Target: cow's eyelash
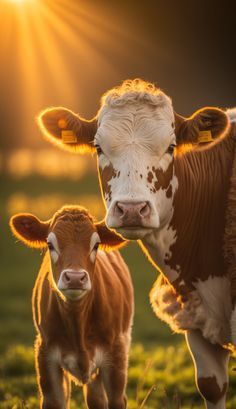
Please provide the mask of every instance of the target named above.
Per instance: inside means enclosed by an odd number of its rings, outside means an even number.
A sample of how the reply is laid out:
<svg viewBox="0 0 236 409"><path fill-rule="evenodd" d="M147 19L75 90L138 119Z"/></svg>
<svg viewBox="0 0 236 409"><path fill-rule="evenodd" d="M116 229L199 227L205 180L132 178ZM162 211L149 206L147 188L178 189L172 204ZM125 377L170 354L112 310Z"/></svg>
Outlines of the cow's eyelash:
<svg viewBox="0 0 236 409"><path fill-rule="evenodd" d="M95 143L94 144L95 149L96 148L98 156L99 155L103 153L103 152L99 144Z"/></svg>
<svg viewBox="0 0 236 409"><path fill-rule="evenodd" d="M166 153L168 153L172 155L173 154L175 149L177 145L175 143L171 143L173 144L170 144L166 151Z"/></svg>

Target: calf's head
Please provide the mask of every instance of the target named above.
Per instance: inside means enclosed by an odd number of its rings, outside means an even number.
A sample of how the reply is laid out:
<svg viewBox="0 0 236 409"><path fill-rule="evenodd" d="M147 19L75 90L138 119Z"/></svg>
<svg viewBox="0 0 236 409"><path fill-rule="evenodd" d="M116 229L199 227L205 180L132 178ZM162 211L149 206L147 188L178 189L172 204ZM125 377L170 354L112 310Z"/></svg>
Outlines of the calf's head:
<svg viewBox="0 0 236 409"><path fill-rule="evenodd" d="M197 144L200 138L207 138L213 140L224 132L228 125L228 119L224 112L216 108L204 108L196 112L188 120L174 113L170 98L153 85L140 80L124 81L121 86L108 91L102 99L101 107L96 117L91 121L86 121L70 111L60 108L54 108L44 111L39 118L39 125L45 135L62 147L75 151L84 146L92 151L97 150L99 177L103 196L107 209L106 222L108 227L115 229L125 237L131 239L141 239L153 229L159 229L168 221L173 211L173 199L178 186L174 165L177 146L188 143Z"/></svg>
<svg viewBox="0 0 236 409"><path fill-rule="evenodd" d="M63 208L56 213L52 219L46 222L41 221L33 215L29 214L18 214L12 217L10 221L10 226L15 236L29 246L39 248L48 247L51 261L51 281L55 289L68 300L79 300L92 289L97 251L100 245L106 249L109 247L116 247L121 245L125 242L118 235L107 229L104 223L95 223L87 211L83 208L76 206L70 206Z"/></svg>

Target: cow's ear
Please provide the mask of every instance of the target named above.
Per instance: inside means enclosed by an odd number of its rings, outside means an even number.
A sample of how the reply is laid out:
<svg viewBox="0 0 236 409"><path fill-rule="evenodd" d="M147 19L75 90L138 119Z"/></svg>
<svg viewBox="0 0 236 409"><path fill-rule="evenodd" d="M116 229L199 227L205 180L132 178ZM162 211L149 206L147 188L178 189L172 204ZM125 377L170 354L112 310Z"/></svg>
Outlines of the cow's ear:
<svg viewBox="0 0 236 409"><path fill-rule="evenodd" d="M175 128L177 143L180 144L185 144L192 143L196 144L201 143L210 142L214 141L217 137L222 136L227 130L229 126L229 121L228 117L225 112L218 108L210 107L206 107L196 111L190 118L185 118L175 113Z"/></svg>
<svg viewBox="0 0 236 409"><path fill-rule="evenodd" d="M97 231L101 240L101 245L102 249L107 250L105 251L114 250L115 248L119 248L121 247L127 243L127 241L125 240L118 234L114 231L109 229L106 225L104 221L103 221L96 223L96 225Z"/></svg>
<svg viewBox="0 0 236 409"><path fill-rule="evenodd" d="M87 120L67 109L62 107L54 107L46 109L39 114L37 121L39 128L47 140L65 150L82 153L95 151L93 143L97 128L97 119Z"/></svg>
<svg viewBox="0 0 236 409"><path fill-rule="evenodd" d="M9 223L12 231L15 236L29 247L38 248L42 248L47 245L47 241L48 230L50 225L50 221L46 222L41 222L38 218L31 214L23 213L12 216Z"/></svg>

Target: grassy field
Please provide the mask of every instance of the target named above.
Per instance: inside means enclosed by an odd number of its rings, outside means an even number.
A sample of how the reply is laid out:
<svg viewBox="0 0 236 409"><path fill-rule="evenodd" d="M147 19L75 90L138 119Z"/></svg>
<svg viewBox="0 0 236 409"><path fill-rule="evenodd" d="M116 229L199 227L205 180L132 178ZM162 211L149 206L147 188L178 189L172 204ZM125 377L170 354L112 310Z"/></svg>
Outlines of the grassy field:
<svg viewBox="0 0 236 409"><path fill-rule="evenodd" d="M32 322L31 305L31 293L40 263L41 257L40 252L25 247L13 238L8 227L8 220L11 214L18 211L32 211L37 213L39 217L48 217L59 207L66 202L86 205L100 219L104 213L95 176L91 173L85 178L47 178L37 174L30 175L23 177L12 176L3 172L0 178L1 189L0 208L0 214L1 238L0 243L1 265L0 308L0 408L38 408L38 398L34 372L34 362L33 345L35 333ZM135 314L133 334L133 342L130 360L128 392L129 402L129 408L145 407L150 409L163 408L203 408L202 402L199 398L195 388L192 362L183 341L183 336L173 335L167 326L156 319L149 304L148 294L157 274L135 243L131 243L122 250L123 255L130 267L135 289ZM231 383L228 408L236 408L236 399L233 395L233 390L236 385L236 378L231 370ZM82 407L78 406L82 398L81 390L77 387L73 392L71 408ZM151 391L145 405L140 405Z"/></svg>

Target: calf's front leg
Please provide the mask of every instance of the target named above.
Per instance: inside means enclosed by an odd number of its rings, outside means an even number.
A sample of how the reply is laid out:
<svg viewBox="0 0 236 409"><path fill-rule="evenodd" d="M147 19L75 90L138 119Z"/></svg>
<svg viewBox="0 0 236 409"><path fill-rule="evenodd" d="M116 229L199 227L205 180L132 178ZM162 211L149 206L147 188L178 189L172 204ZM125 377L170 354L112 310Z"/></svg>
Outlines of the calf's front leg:
<svg viewBox="0 0 236 409"><path fill-rule="evenodd" d="M108 361L110 361L108 365L102 369L102 377L108 401L108 409L126 409L127 405L127 401L125 393L127 381L127 370L128 364L127 347L123 339L120 341L118 340L112 351L111 356Z"/></svg>
<svg viewBox="0 0 236 409"><path fill-rule="evenodd" d="M187 343L194 362L197 388L204 400L207 409L226 409L226 394L228 386L228 372L229 352L219 345L212 344L204 338L199 330L189 330L186 334Z"/></svg>
<svg viewBox="0 0 236 409"><path fill-rule="evenodd" d="M94 381L84 386L84 396L88 409L106 409L108 408L107 403L107 399L105 393L103 384L101 376L100 372L99 374Z"/></svg>
<svg viewBox="0 0 236 409"><path fill-rule="evenodd" d="M69 396L65 396L65 379L63 371L59 364L59 357L57 351L49 351L45 345L39 341L36 344L36 364L37 378L40 394L40 409L67 409L69 406Z"/></svg>

